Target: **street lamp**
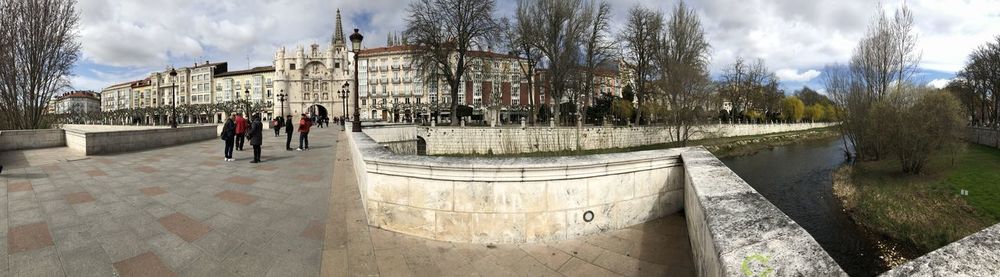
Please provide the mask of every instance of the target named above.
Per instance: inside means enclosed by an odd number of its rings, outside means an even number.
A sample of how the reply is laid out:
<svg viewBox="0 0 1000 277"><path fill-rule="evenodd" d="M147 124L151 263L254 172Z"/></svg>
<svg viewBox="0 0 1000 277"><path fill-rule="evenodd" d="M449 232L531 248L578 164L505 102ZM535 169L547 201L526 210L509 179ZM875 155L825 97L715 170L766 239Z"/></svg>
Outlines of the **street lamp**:
<svg viewBox="0 0 1000 277"><path fill-rule="evenodd" d="M341 124L342 126L346 126L345 120L346 122L347 118L347 103L350 92L349 90L350 84L349 82L345 82L340 92L339 91L340 96L342 99L342 105L344 112L344 116L342 117Z"/></svg>
<svg viewBox="0 0 1000 277"><path fill-rule="evenodd" d="M352 49L354 53L354 91L357 92L358 90L358 66L359 56L361 49L361 43L363 39L363 35L359 34L359 29L354 29L354 33L349 37L352 43ZM354 106L352 132L361 132L360 112L358 102L358 93L353 93Z"/></svg>
<svg viewBox="0 0 1000 277"><path fill-rule="evenodd" d="M172 86L172 96L171 103L172 109L171 124L171 128L177 128L176 113L176 93L175 95L176 87L176 78L177 74L176 70L172 68L169 74L171 76Z"/></svg>
<svg viewBox="0 0 1000 277"><path fill-rule="evenodd" d="M250 117L251 115L251 110L250 112L251 106L250 97L250 93L249 89L245 89L245 97L244 99L245 103L245 107L246 117Z"/></svg>
<svg viewBox="0 0 1000 277"><path fill-rule="evenodd" d="M279 94L277 96L281 106L281 111L280 115L283 119L284 118L284 114L283 107L284 107L283 102L285 101L285 97L287 97L287 95L283 93L283 90L281 90Z"/></svg>

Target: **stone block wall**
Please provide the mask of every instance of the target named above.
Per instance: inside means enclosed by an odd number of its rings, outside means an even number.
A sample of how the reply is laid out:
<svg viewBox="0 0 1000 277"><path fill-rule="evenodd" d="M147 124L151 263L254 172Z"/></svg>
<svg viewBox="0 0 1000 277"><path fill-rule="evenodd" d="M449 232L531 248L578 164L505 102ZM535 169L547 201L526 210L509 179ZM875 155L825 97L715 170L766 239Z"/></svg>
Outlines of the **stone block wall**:
<svg viewBox="0 0 1000 277"><path fill-rule="evenodd" d="M710 153L702 148L694 148L681 154L686 178L684 186L684 207L696 270L699 276L847 276L839 266L806 231L761 195ZM759 275L767 271L771 274Z"/></svg>
<svg viewBox="0 0 1000 277"><path fill-rule="evenodd" d="M66 138L63 130L59 129L40 129L38 130L4 130L0 131L0 151L5 151L57 147L66 146Z"/></svg>
<svg viewBox="0 0 1000 277"><path fill-rule="evenodd" d="M970 142L993 147L1000 148L1000 130L980 127L967 127L966 139Z"/></svg>
<svg viewBox="0 0 1000 277"><path fill-rule="evenodd" d="M72 149L81 151L89 155L134 151L181 144L218 138L217 125L203 125L201 126L185 126L174 129L170 128L150 128L113 131L99 130L101 131L88 131L78 128L66 128L66 145Z"/></svg>
<svg viewBox="0 0 1000 277"><path fill-rule="evenodd" d="M513 154L522 153L571 151L579 148L584 150L633 147L674 142L673 129L665 126L621 127L586 127L578 129L574 127L522 127L462 127L440 126L437 127L416 127L416 135L426 140L427 155L458 154ZM692 134L691 139L758 135L828 127L834 125L830 123L801 123L799 124L717 124L698 126ZM381 134L371 137L377 141L387 136ZM386 129L381 132L392 132Z"/></svg>
<svg viewBox="0 0 1000 277"><path fill-rule="evenodd" d="M351 135L352 153L370 225L397 232L436 240L487 243L518 243L557 240L627 227L680 211L682 206L684 172L678 155L684 149L674 149L577 157L488 159L400 155L389 151L366 135L355 133Z"/></svg>
<svg viewBox="0 0 1000 277"><path fill-rule="evenodd" d="M1000 223L981 231L973 234L895 268L879 276L887 277L922 276L1000 276Z"/></svg>

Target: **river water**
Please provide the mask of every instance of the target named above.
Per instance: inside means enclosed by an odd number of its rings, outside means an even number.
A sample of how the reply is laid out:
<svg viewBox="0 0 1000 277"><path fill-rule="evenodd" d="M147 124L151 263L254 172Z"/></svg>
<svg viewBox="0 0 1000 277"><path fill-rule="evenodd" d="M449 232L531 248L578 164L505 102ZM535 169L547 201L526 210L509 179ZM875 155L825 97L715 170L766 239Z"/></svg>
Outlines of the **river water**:
<svg viewBox="0 0 1000 277"><path fill-rule="evenodd" d="M724 163L754 188L812 235L815 239L850 276L874 276L887 270L878 255L877 242L849 218L832 192L832 172L845 163L844 146L839 137L798 143L759 152L753 155L722 159Z"/></svg>

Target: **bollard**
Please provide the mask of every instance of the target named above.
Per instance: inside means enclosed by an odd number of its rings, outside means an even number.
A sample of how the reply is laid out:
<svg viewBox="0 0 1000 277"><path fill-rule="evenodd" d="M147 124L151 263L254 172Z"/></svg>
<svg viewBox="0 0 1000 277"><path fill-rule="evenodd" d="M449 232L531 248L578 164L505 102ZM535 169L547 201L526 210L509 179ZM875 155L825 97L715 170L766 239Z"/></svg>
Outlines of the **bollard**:
<svg viewBox="0 0 1000 277"><path fill-rule="evenodd" d="M526 123L524 119L521 119L520 122L521 128L525 128L526 127Z"/></svg>
<svg viewBox="0 0 1000 277"><path fill-rule="evenodd" d="M432 119L430 123L431 123L431 127L435 127L436 125L436 123L437 119Z"/></svg>
<svg viewBox="0 0 1000 277"><path fill-rule="evenodd" d="M555 123L554 118L550 118L550 128L554 128L555 127Z"/></svg>

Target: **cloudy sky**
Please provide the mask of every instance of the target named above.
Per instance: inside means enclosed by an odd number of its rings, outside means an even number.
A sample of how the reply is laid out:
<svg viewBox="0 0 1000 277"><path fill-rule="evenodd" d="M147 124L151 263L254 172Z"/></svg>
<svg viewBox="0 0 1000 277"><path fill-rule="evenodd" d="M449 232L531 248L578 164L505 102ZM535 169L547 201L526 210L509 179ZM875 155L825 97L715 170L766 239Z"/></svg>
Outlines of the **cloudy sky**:
<svg viewBox="0 0 1000 277"><path fill-rule="evenodd" d="M98 90L112 84L143 78L151 71L173 66L189 66L196 62L228 60L231 71L270 64L277 47L328 43L334 27L336 9L342 10L345 33L359 27L366 36L365 48L385 45L387 33L405 29L406 0L184 0L162 1L128 0L78 0L81 17L80 36L83 54L74 71L73 84L76 89ZM819 88L823 65L846 62L869 21L877 12L875 0L703 0L687 2L700 13L712 48L712 70L714 76L738 57L749 59L761 58L782 80L784 89L791 90L807 85ZM1000 0L908 0L907 4L914 12L923 60L918 78L921 82L942 84L964 65L968 52L1000 33ZM668 12L677 2L668 0L608 0L613 7L614 31L622 30L629 7L643 5ZM497 0L497 16L511 16L517 0ZM902 0L884 0L885 10L893 10L902 4Z"/></svg>

